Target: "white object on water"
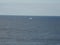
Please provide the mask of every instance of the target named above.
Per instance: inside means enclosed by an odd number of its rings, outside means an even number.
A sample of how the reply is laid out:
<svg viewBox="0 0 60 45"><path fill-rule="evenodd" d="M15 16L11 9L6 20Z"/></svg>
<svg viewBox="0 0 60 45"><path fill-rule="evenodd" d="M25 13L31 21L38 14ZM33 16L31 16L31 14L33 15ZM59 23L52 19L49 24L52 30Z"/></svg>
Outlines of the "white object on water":
<svg viewBox="0 0 60 45"><path fill-rule="evenodd" d="M31 20L33 18L28 18Z"/></svg>

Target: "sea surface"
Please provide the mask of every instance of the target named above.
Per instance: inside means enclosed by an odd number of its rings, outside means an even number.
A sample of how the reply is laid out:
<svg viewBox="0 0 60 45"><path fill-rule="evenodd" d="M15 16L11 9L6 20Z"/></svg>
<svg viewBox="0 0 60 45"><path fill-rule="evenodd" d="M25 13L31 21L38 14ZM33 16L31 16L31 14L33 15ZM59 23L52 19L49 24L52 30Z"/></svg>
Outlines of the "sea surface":
<svg viewBox="0 0 60 45"><path fill-rule="evenodd" d="M0 45L60 45L60 16L0 16Z"/></svg>

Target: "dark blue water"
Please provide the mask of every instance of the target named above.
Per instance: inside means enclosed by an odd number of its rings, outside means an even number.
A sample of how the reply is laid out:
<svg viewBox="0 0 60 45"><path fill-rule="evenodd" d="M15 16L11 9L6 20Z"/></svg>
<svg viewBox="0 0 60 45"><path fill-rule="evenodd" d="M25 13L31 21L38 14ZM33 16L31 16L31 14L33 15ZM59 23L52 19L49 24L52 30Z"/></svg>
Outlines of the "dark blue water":
<svg viewBox="0 0 60 45"><path fill-rule="evenodd" d="M58 16L54 17L56 16L0 16L0 45L60 45L60 17ZM31 18L33 19L30 19Z"/></svg>

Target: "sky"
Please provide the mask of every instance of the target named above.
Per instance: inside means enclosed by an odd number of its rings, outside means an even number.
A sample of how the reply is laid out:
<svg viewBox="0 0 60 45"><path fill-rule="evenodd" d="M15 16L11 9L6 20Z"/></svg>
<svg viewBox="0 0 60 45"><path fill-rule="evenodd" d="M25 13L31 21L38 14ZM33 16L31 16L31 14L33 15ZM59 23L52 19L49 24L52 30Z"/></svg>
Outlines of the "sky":
<svg viewBox="0 0 60 45"><path fill-rule="evenodd" d="M0 0L0 15L23 15L26 16L24 15L31 16L60 16L60 0Z"/></svg>

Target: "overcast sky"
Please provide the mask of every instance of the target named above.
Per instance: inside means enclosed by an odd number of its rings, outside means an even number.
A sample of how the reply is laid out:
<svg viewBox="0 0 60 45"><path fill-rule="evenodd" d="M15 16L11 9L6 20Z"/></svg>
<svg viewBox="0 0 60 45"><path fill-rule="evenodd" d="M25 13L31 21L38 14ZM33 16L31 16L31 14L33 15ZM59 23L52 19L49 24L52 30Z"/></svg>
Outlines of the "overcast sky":
<svg viewBox="0 0 60 45"><path fill-rule="evenodd" d="M0 0L0 15L29 15L27 16L32 15L37 16L35 15L40 16L60 16L60 0Z"/></svg>

